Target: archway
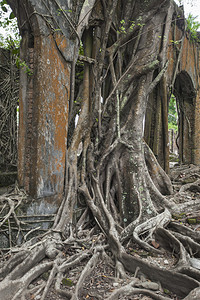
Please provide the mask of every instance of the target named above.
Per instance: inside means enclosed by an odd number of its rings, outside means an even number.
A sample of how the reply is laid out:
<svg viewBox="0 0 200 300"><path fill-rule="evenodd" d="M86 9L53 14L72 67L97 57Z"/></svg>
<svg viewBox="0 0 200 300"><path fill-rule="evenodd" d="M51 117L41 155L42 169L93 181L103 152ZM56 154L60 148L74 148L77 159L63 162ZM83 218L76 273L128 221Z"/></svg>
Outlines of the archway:
<svg viewBox="0 0 200 300"><path fill-rule="evenodd" d="M195 145L194 135L195 129L195 103L196 95L194 86L191 78L186 71L182 71L177 75L174 86L173 93L168 94L167 110L165 108L164 98L162 94L162 87L159 83L152 92L149 98L145 120L144 139L153 151L160 165L167 171L168 162L167 159L168 155L166 154L169 150L169 140L167 143L168 135L168 129L165 121L167 112L169 113L169 105L171 96L174 95L176 102L178 117L178 138L177 138L179 162L187 164L195 163L194 151Z"/></svg>
<svg viewBox="0 0 200 300"><path fill-rule="evenodd" d="M179 160L180 163L185 163L187 164L194 163L194 155L193 151L194 147L194 140L193 136L194 130L194 119L195 121L194 114L195 106L194 104L196 95L194 86L190 76L187 72L183 71L177 75L175 82L174 89L174 94L177 102L178 120L178 137L177 142L178 146Z"/></svg>

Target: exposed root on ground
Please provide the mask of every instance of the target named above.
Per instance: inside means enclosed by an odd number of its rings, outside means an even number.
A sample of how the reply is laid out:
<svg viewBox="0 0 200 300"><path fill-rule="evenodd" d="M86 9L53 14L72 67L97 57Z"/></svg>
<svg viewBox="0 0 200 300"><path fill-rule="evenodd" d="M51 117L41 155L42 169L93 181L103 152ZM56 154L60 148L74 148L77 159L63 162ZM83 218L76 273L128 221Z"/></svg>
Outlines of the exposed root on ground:
<svg viewBox="0 0 200 300"><path fill-rule="evenodd" d="M83 299L112 299L129 297L136 294L144 294L155 299L163 299L177 297L184 298L194 292L199 293L199 278L198 259L200 255L198 231L179 224L179 216L176 221L173 215L184 213L189 209L195 211L200 208L199 199L191 198L187 201L176 201L183 193L173 194L172 186L168 176L161 168L152 152L143 141L143 123L147 109L147 104L150 94L156 87L167 112L167 87L165 75L168 64L167 59L168 37L175 26L170 25L177 9L171 1L161 0L151 1L131 1L113 1L96 1L96 5L102 5L102 15L90 19L91 23L85 24L87 18L83 17L81 22L85 19L84 24L75 24L87 29L83 33L82 44L86 60L80 71L83 78L79 84L83 88L71 97L71 101L80 95L81 100L77 108L71 102L69 121L75 125L75 116L79 116L76 126L69 126L65 172L65 194L54 220L53 228L31 239L30 233L23 238L24 232L16 212L19 203L12 194L0 197L3 202L1 221L2 231L10 240L10 249L2 257L3 262L0 271L0 298L6 300L34 298L36 294L44 299L56 291L60 297L74 300ZM169 255L177 261L168 267L162 268L138 256L133 250L143 251L143 247L150 255ZM22 245L14 248L11 234L13 218L21 235ZM188 176L187 168L180 168L179 175L173 177L178 180ZM92 288L96 281L103 285L103 278L108 283L102 290L95 285L95 297ZM75 207L81 207L82 215L77 217ZM57 22L48 23L48 28L56 24L55 31L59 30ZM70 32L70 42L78 43ZM88 7L88 1L79 1L79 5L84 2L84 6ZM68 15L63 8L59 15ZM187 194L191 187L182 189ZM199 172L199 168L194 168L195 175ZM183 42L185 33L183 30L181 38ZM77 59L78 47L73 62ZM195 181L200 177L194 175Z"/></svg>
<svg viewBox="0 0 200 300"><path fill-rule="evenodd" d="M121 225L115 219L110 211L111 207L108 203L111 197L107 199L107 206L104 200L98 177L91 177L93 184L92 196L85 182L79 189L84 196L98 226L90 229L87 224L88 214L84 212L76 229L71 228L68 234L68 238L64 239L55 229L26 242L20 247L11 248L6 254L2 255L3 262L0 271L0 296L4 299L27 299L34 295L40 295L43 300L54 290L61 297L69 299L82 299L84 292L84 287L98 271L98 265L106 263L113 272L115 280L121 280L120 285L116 285L112 292L105 289L103 293L97 293L97 299L104 299L111 300L130 296L138 294L147 295L153 299L170 299L164 294L165 288L181 298L192 299L194 294L199 295L200 268L200 236L199 232L172 219L170 211L166 209L145 221L139 224L132 224L126 234ZM171 253L176 259L176 264L172 266L171 270L163 269L127 252L131 244L135 244L156 255ZM15 195L10 194L1 197L2 203L8 203L10 208L1 222L2 227L11 218L15 218L15 210L17 206L11 205ZM46 283L37 280L47 273ZM95 200L94 195L98 195L98 201ZM119 207L115 207L116 213ZM130 228L133 232L130 236ZM108 276L105 271L105 278ZM108 187L111 184L107 182ZM112 206L116 204L113 201Z"/></svg>

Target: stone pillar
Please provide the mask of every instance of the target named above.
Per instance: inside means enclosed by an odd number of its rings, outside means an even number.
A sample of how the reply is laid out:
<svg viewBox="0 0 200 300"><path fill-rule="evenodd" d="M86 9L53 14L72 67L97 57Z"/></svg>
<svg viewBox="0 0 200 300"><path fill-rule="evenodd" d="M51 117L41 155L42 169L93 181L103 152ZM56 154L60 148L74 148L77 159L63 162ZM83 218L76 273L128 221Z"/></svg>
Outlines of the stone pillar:
<svg viewBox="0 0 200 300"><path fill-rule="evenodd" d="M27 66L21 70L20 93L20 119L19 142L19 152L18 175L19 184L31 195L35 197L57 196L57 200L62 197L64 185L66 146L67 142L68 114L68 102L70 94L70 63L66 61L59 51L52 35L47 36L39 35L34 38L34 43L30 43L28 33L24 33L21 51L21 60L26 61ZM65 47L67 47L66 42L65 38Z"/></svg>

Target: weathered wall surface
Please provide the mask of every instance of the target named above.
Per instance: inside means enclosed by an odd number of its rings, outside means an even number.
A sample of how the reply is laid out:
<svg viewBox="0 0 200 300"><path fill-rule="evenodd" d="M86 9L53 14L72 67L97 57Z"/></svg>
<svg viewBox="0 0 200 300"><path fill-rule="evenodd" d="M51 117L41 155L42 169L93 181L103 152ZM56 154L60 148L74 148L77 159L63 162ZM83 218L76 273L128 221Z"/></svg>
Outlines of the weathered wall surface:
<svg viewBox="0 0 200 300"><path fill-rule="evenodd" d="M179 108L179 136L178 140L179 146L179 157L181 163L189 163L200 164L200 95L199 88L200 84L199 69L200 59L199 61L200 47L198 43L190 40L189 32L184 33L184 27L180 11L179 11L171 24L171 29L168 37L167 50L168 68L165 75L166 81L166 90L169 102L172 92L176 97ZM146 120L145 135L145 139L153 150L163 168L168 162L166 160L165 151L166 145L163 144L163 136L168 136L166 128L164 128L164 121L162 97L160 84L158 84L149 99ZM180 19L177 19L178 14Z"/></svg>
<svg viewBox="0 0 200 300"><path fill-rule="evenodd" d="M37 197L51 196L57 194L62 195L64 183L66 145L67 139L68 111L68 104L70 93L70 64L66 64L59 52L52 36L44 37L39 36L34 39L34 47L30 48L25 46L22 52L25 56L34 75L28 76L21 71L21 77L27 77L21 82L20 101L20 121L19 144L19 183L31 194ZM28 46L28 41L26 42L24 37L24 43Z"/></svg>
<svg viewBox="0 0 200 300"><path fill-rule="evenodd" d="M188 33L184 38L182 47L171 42L168 52L169 62L169 67L167 72L168 84L174 80L175 80L174 93L179 102L180 110L181 128L179 145L181 153L180 152L182 162L189 163L200 164L200 155L199 148L200 150L199 135L200 117L199 113L200 105L200 101L199 86L200 82L199 73L199 44L191 40ZM174 41L174 36L180 42L183 34L182 29L176 26L173 33L171 32L170 40ZM180 52L180 61L178 61L179 52L177 54L176 45ZM177 72L175 75L175 68L177 67ZM176 66L177 62L178 66Z"/></svg>
<svg viewBox="0 0 200 300"><path fill-rule="evenodd" d="M18 177L19 185L25 189L27 193L37 198L55 196L58 203L63 194L65 173L68 118L68 109L70 94L71 68L75 42L72 37L72 29L66 18L65 10L61 11L64 6L66 10L71 8L71 1L58 0L58 2L49 1L48 3L32 0L26 2L26 10L22 2L17 6L15 1L8 1L18 17L19 26L22 36L22 40L20 52L21 60L26 62L32 74L28 74L25 69L20 70L20 112L18 162ZM28 14L30 16L29 21L26 22ZM32 13L39 10L40 14Z"/></svg>

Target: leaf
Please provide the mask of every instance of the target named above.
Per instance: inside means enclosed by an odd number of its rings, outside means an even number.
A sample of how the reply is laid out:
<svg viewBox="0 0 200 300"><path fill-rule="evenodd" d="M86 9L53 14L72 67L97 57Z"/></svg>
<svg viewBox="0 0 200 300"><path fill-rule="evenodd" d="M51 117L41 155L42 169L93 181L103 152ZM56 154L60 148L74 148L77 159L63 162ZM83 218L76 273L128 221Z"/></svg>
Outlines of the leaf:
<svg viewBox="0 0 200 300"><path fill-rule="evenodd" d="M2 6L2 10L5 12L7 12L8 11L6 7L4 6Z"/></svg>
<svg viewBox="0 0 200 300"><path fill-rule="evenodd" d="M1 2L1 6L7 4L7 2L8 1L4 0Z"/></svg>
<svg viewBox="0 0 200 300"><path fill-rule="evenodd" d="M151 242L154 248L158 249L160 245L158 244L160 243L158 243L154 240Z"/></svg>
<svg viewBox="0 0 200 300"><path fill-rule="evenodd" d="M72 280L68 278L63 278L62 283L63 285L67 286L72 287L74 284Z"/></svg>
<svg viewBox="0 0 200 300"><path fill-rule="evenodd" d="M15 18L15 16L13 12L11 12L9 18L10 20Z"/></svg>
<svg viewBox="0 0 200 300"><path fill-rule="evenodd" d="M170 294L170 291L167 289L165 289L163 290L165 294Z"/></svg>
<svg viewBox="0 0 200 300"><path fill-rule="evenodd" d="M19 49L12 49L12 53L13 55L16 54L16 55L19 54Z"/></svg>

